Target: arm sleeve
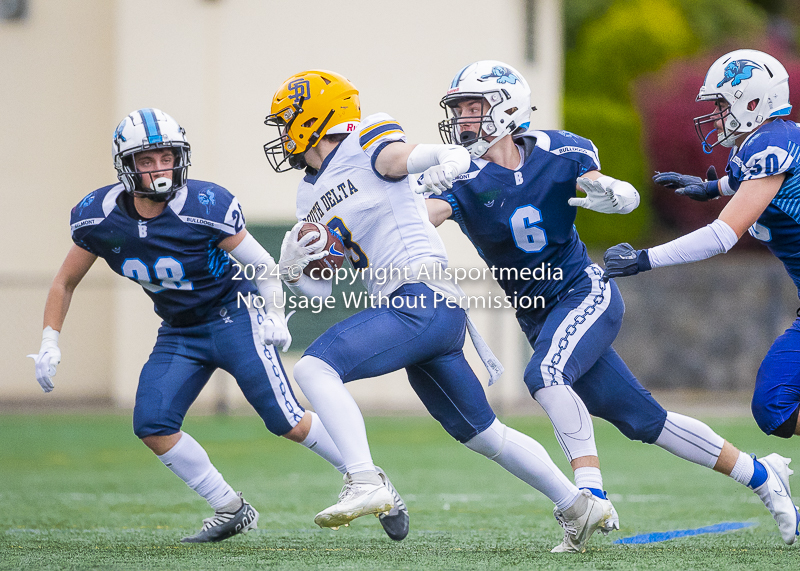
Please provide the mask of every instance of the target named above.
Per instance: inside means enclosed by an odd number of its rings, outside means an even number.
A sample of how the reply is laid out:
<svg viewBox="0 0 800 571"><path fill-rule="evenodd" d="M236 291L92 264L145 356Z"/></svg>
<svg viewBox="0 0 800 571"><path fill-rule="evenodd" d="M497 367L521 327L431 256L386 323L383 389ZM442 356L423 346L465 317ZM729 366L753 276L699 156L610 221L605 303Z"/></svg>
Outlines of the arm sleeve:
<svg viewBox="0 0 800 571"><path fill-rule="evenodd" d="M718 254L727 252L737 243L738 237L732 228L726 223L717 218L713 223L670 242L647 250L649 260L652 268L688 263L703 260Z"/></svg>
<svg viewBox="0 0 800 571"><path fill-rule="evenodd" d="M254 237L248 233L242 242L229 253L239 264L250 265L256 269L254 284L265 301L266 310L283 314L285 305L281 299L283 292L281 281L277 275L276 263L272 257Z"/></svg>

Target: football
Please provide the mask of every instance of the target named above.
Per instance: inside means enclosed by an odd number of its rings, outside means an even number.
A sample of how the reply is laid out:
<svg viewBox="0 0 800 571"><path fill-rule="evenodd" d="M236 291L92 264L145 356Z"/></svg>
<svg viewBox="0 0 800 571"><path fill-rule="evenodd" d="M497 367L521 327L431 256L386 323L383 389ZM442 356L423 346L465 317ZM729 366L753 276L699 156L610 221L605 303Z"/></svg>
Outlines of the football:
<svg viewBox="0 0 800 571"><path fill-rule="evenodd" d="M319 232L321 238L312 241L309 245L317 246L321 240L325 240L324 246L319 247L317 251L328 250L328 255L319 260L310 262L303 270L306 275L315 279L329 279L338 268L341 268L344 262L344 248L340 238L326 226L320 223L305 222L298 233L298 239L311 232Z"/></svg>

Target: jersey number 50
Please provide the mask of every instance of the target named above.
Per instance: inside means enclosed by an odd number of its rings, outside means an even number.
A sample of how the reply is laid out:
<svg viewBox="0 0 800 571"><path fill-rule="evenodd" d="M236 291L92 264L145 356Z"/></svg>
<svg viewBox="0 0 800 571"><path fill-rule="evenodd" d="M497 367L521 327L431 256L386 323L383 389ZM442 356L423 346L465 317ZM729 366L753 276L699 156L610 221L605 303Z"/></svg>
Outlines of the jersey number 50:
<svg viewBox="0 0 800 571"><path fill-rule="evenodd" d="M542 251L548 242L545 230L536 225L542 221L541 211L531 205L525 205L517 208L509 219L509 223L512 230L515 243L518 248L527 253L537 253Z"/></svg>

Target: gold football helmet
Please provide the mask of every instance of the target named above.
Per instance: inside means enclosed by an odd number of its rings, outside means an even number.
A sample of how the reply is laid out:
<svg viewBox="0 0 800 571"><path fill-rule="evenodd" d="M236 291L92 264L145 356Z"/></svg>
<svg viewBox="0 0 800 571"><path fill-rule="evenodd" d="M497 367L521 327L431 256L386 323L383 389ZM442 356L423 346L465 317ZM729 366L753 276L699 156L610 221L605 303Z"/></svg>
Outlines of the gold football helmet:
<svg viewBox="0 0 800 571"><path fill-rule="evenodd" d="M272 99L271 114L266 117L265 124L279 128L279 137L264 144L264 151L271 166L277 172L284 172L293 168L301 169L306 167L303 156L306 151L315 146L324 135L354 132L361 117L358 90L344 77L336 73L323 70L310 70L293 75L282 84Z"/></svg>

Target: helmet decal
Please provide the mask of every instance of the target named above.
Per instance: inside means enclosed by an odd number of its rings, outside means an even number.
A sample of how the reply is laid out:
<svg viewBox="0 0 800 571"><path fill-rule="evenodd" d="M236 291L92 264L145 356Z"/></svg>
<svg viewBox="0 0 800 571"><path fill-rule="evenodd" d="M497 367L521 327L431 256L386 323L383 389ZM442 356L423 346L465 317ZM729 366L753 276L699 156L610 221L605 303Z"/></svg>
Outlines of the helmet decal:
<svg viewBox="0 0 800 571"><path fill-rule="evenodd" d="M517 83L518 79L516 75L507 68L500 66L494 66L489 74L483 75L477 80L483 82L492 79L496 79L497 83L502 84L506 83L511 84Z"/></svg>
<svg viewBox="0 0 800 571"><path fill-rule="evenodd" d="M287 85L289 92L289 98L293 101L295 105L300 105L300 101L308 98L310 93L310 86L309 81L303 78L298 78Z"/></svg>
<svg viewBox="0 0 800 571"><path fill-rule="evenodd" d="M124 137L123 132L124 127L127 120L127 117L121 121L115 131L114 136L114 141L117 142L121 141L122 142L127 142L127 139Z"/></svg>
<svg viewBox="0 0 800 571"><path fill-rule="evenodd" d="M198 200L201 204L205 206L207 214L210 214L210 207L215 205L215 194L211 188L205 190L198 194Z"/></svg>
<svg viewBox="0 0 800 571"><path fill-rule="evenodd" d="M146 132L148 143L158 143L163 142L163 139L159 125L153 109L146 108L148 109L141 109L139 113L142 117Z"/></svg>
<svg viewBox="0 0 800 571"><path fill-rule="evenodd" d="M724 78L717 84L717 88L721 88L726 83L731 82L731 86L738 86L742 80L749 79L752 77L752 69L764 69L758 64L750 60L743 60L731 61L724 69Z"/></svg>

